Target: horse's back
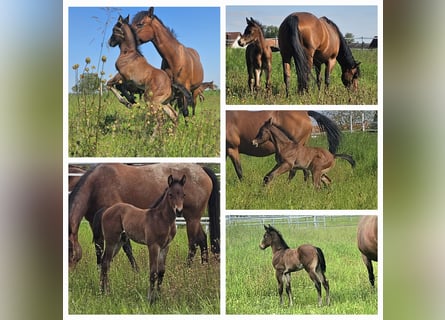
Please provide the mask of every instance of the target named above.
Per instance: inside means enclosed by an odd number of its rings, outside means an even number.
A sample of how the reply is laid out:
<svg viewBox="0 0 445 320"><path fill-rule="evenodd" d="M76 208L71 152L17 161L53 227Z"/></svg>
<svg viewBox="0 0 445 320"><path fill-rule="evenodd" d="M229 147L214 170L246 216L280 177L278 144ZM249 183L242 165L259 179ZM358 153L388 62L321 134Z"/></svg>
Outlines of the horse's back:
<svg viewBox="0 0 445 320"><path fill-rule="evenodd" d="M368 257L372 260L377 261L378 234L377 233L378 223L377 216L372 215L370 216L363 216L360 220L358 224L357 233L357 241L358 247L361 253Z"/></svg>

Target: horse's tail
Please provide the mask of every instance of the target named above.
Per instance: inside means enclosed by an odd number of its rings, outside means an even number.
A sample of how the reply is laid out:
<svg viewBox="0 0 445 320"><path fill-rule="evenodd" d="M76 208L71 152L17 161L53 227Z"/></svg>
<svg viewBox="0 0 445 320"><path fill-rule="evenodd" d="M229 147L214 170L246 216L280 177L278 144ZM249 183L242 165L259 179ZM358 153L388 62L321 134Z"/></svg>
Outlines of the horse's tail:
<svg viewBox="0 0 445 320"><path fill-rule="evenodd" d="M211 169L207 167L203 167L203 169L211 179L213 185L208 204L209 225L210 239L211 249L212 253L216 254L220 254L220 185L218 180L215 174Z"/></svg>
<svg viewBox="0 0 445 320"><path fill-rule="evenodd" d="M286 28L289 35L289 41L291 45L292 49L292 54L296 67L297 73L298 87L300 91L308 88L308 81L309 75L311 71L308 62L308 58L302 44L300 40L299 24L299 20L297 16L291 15L286 19L285 29Z"/></svg>
<svg viewBox="0 0 445 320"><path fill-rule="evenodd" d="M318 261L317 268L320 267L322 272L326 272L326 264L324 255L320 247L315 247L317 251Z"/></svg>
<svg viewBox="0 0 445 320"><path fill-rule="evenodd" d="M279 52L280 50L280 48L275 46L270 46L272 52Z"/></svg>
<svg viewBox="0 0 445 320"><path fill-rule="evenodd" d="M315 119L321 131L327 133L327 137L329 146L329 151L333 154L335 154L338 148L339 144L341 140L341 132L339 128L336 123L326 116L315 111L307 111L309 116Z"/></svg>
<svg viewBox="0 0 445 320"><path fill-rule="evenodd" d="M183 109L182 111L184 116L188 116L188 107L189 105L193 106L194 105L194 101L192 95L193 94L182 85L177 83L172 82L172 87L175 89L180 91L186 99L186 103L183 107Z"/></svg>
<svg viewBox="0 0 445 320"><path fill-rule="evenodd" d="M355 160L353 159L351 155L345 154L334 154L335 158L341 158L346 160L351 164L352 168L354 168L356 164Z"/></svg>
<svg viewBox="0 0 445 320"><path fill-rule="evenodd" d="M93 238L93 242L96 243L103 237L102 228L102 217L105 210L105 208L103 208L96 212L96 213L94 216L92 226Z"/></svg>

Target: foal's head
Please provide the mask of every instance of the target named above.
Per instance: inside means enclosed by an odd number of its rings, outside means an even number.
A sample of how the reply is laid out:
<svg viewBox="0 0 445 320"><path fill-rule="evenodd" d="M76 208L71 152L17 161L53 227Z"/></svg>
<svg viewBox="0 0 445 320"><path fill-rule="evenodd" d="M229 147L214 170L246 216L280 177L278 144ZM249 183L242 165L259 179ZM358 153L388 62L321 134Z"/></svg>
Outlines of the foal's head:
<svg viewBox="0 0 445 320"><path fill-rule="evenodd" d="M265 232L263 236L263 238L259 245L260 249L264 250L270 246L271 246L274 251L274 247L278 247L281 249L285 249L289 248L282 236L281 233L269 224L268 226L264 225Z"/></svg>
<svg viewBox="0 0 445 320"><path fill-rule="evenodd" d="M256 136L252 141L252 145L256 147L260 146L259 145L271 140L272 134L270 130L273 124L272 122L272 118L269 118L260 128Z"/></svg>
<svg viewBox="0 0 445 320"><path fill-rule="evenodd" d="M263 37L262 25L251 17L250 20L246 17L247 26L244 31L239 40L238 39L238 44L243 47L257 40L258 39Z"/></svg>
<svg viewBox="0 0 445 320"><path fill-rule="evenodd" d="M177 216L181 216L183 209L184 200L185 196L184 189L184 185L186 181L186 176L184 175L180 180L174 179L171 174L168 179L167 200L170 206L175 212Z"/></svg>
<svg viewBox="0 0 445 320"><path fill-rule="evenodd" d="M124 18L120 15L117 22L114 26L113 28L112 35L109 40L109 42L108 42L111 47L115 47L121 43L125 40L125 34L123 28L124 24L128 25L129 21L129 15L125 18Z"/></svg>

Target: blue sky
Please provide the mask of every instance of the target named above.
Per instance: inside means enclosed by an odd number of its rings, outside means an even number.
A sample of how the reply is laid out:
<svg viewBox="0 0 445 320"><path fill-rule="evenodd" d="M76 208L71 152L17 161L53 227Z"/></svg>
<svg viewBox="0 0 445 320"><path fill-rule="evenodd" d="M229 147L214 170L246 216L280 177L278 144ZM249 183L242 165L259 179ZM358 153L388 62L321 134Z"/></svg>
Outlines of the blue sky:
<svg viewBox="0 0 445 320"><path fill-rule="evenodd" d="M113 48L108 46L108 40L111 35L113 26L117 21L119 14L125 17L129 14L131 20L137 12L149 10L148 7L68 7L68 43L69 91L75 85L75 75L72 67L75 63L80 65L79 71L84 69L86 56L91 58L91 65L95 66L97 70L101 56L107 56L107 61L104 66L105 77L108 81L109 76L116 74L115 63L120 51L118 47ZM173 29L178 39L183 45L196 49L200 55L204 70L204 81L212 81L219 86L220 82L220 7L155 7L154 13L166 26ZM150 64L159 68L161 64L161 58L151 43L145 43L139 47ZM101 54L101 44L104 39L104 43Z"/></svg>
<svg viewBox="0 0 445 320"><path fill-rule="evenodd" d="M348 33L352 33L356 38L361 37L367 37L372 38L378 35L378 14L377 6L226 6L226 31L235 32L243 32L246 26L246 17L252 17L264 25L273 25L278 27L281 23L291 12L304 11L312 13L317 17L326 16L336 23L343 34Z"/></svg>

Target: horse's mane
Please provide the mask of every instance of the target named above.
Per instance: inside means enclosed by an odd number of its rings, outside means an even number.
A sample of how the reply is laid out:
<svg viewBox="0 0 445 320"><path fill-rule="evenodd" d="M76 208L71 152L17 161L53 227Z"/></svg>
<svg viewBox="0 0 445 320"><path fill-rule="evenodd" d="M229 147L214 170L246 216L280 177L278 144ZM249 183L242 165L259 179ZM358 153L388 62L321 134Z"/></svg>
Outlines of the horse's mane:
<svg viewBox="0 0 445 320"><path fill-rule="evenodd" d="M343 35L336 24L331 20L325 16L323 18L324 20L335 28L340 40L340 46L339 53L337 57L337 59L342 67L346 65L346 66L351 68L355 66L356 62L348 45ZM359 69L357 66L358 71L359 73Z"/></svg>
<svg viewBox="0 0 445 320"><path fill-rule="evenodd" d="M261 32L264 38L264 27L258 20L251 18L251 21L260 27Z"/></svg>
<svg viewBox="0 0 445 320"><path fill-rule="evenodd" d="M95 170L98 165L94 165L83 174L77 183L73 190L69 195L69 212L71 212L71 207L74 200L77 194L82 187L85 183L91 173Z"/></svg>
<svg viewBox="0 0 445 320"><path fill-rule="evenodd" d="M285 241L282 235L278 230L273 227L269 225L267 228L269 229L266 231L270 233L271 231L276 233L280 240L280 241L282 244L284 248L285 249L289 249L289 247Z"/></svg>
<svg viewBox="0 0 445 320"><path fill-rule="evenodd" d="M144 17L149 15L149 11L147 10L143 11L141 11L135 14L132 21L132 24L136 24L140 22ZM173 38L177 40L176 34L175 33L173 29L168 27L163 23L161 19L154 14L153 13L152 18L158 20L160 23Z"/></svg>
<svg viewBox="0 0 445 320"><path fill-rule="evenodd" d="M272 125L279 129L287 138L293 142L298 144L299 143L285 128L281 126L274 123L272 123Z"/></svg>
<svg viewBox="0 0 445 320"><path fill-rule="evenodd" d="M137 53L143 56L142 52L140 50L138 40L137 34L133 27L130 24L124 23L123 22L122 26L126 25L129 28L132 35L135 46Z"/></svg>

